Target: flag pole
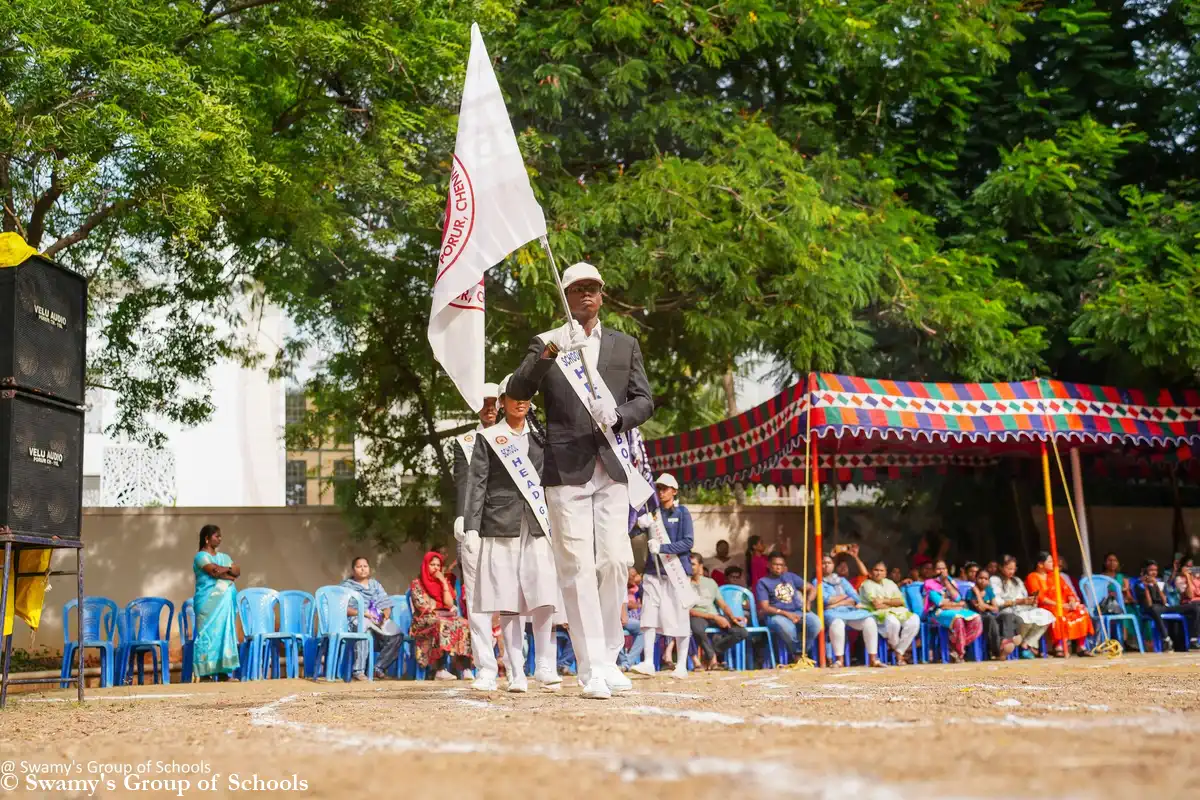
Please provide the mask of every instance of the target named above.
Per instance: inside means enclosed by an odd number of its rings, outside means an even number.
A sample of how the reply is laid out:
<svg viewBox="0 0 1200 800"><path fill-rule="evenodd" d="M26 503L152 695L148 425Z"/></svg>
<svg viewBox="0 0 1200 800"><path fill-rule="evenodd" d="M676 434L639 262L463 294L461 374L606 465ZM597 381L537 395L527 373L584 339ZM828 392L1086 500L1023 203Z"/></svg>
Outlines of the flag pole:
<svg viewBox="0 0 1200 800"><path fill-rule="evenodd" d="M568 327L574 320L567 299L555 258L546 235L542 235L539 240L548 258L565 314L568 321ZM581 351L580 358L587 374L588 386L593 398L596 398L595 380L591 369Z"/></svg>

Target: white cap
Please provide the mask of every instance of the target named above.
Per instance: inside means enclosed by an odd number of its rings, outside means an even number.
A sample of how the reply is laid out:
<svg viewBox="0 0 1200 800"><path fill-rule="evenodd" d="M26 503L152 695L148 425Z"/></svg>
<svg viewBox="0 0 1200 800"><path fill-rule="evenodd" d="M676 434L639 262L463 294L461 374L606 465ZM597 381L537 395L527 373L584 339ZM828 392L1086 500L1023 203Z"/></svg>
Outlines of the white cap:
<svg viewBox="0 0 1200 800"><path fill-rule="evenodd" d="M482 389L482 395L484 399L491 398L498 398L501 393L500 388L495 383L484 383Z"/></svg>
<svg viewBox="0 0 1200 800"><path fill-rule="evenodd" d="M679 487L677 480L669 473L664 473L657 478L656 482L656 486L665 486L674 489L678 491Z"/></svg>
<svg viewBox="0 0 1200 800"><path fill-rule="evenodd" d="M603 288L604 282L597 268L590 264L585 262L580 262L573 265L564 272L562 276L562 283L564 289L577 282L588 280L598 282Z"/></svg>

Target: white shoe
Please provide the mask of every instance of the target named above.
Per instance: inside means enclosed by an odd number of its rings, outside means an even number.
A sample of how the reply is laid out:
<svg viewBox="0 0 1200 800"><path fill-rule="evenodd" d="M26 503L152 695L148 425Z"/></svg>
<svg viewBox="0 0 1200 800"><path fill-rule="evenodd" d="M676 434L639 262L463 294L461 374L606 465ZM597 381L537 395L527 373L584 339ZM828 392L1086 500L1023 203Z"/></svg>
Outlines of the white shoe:
<svg viewBox="0 0 1200 800"><path fill-rule="evenodd" d="M611 692L615 694L631 691L633 687L629 678L613 663L602 668L601 673Z"/></svg>
<svg viewBox="0 0 1200 800"><path fill-rule="evenodd" d="M674 679L687 679L689 676L685 666L683 667L678 666L670 672L670 677Z"/></svg>
<svg viewBox="0 0 1200 800"><path fill-rule="evenodd" d="M552 692L556 692L560 690L563 682L561 677L556 672L549 672L541 673L535 672L534 678L542 691Z"/></svg>
<svg viewBox="0 0 1200 800"><path fill-rule="evenodd" d="M653 663L644 661L633 665L631 671L648 676L653 676L657 673Z"/></svg>
<svg viewBox="0 0 1200 800"><path fill-rule="evenodd" d="M473 682L471 686L473 690L484 692L490 692L497 691L498 687L496 677L487 675L481 673Z"/></svg>
<svg viewBox="0 0 1200 800"><path fill-rule="evenodd" d="M458 680L457 676L447 670L439 669L434 676L436 680Z"/></svg>
<svg viewBox="0 0 1200 800"><path fill-rule="evenodd" d="M526 676L522 674L518 678L510 679L506 690L511 693L528 693L528 682Z"/></svg>
<svg viewBox="0 0 1200 800"><path fill-rule="evenodd" d="M607 682L601 676L594 676L587 682L582 691L581 696L585 699L611 699L612 695Z"/></svg>

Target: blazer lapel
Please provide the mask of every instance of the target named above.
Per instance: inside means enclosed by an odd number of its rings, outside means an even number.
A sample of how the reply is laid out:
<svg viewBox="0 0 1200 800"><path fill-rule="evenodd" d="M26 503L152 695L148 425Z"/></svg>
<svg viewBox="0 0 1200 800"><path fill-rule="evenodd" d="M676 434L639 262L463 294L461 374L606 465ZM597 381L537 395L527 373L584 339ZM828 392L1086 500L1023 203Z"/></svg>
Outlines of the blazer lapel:
<svg viewBox="0 0 1200 800"><path fill-rule="evenodd" d="M602 375L605 371L612 354L615 340L615 334L606 328L602 329L602 336L597 361L597 369Z"/></svg>

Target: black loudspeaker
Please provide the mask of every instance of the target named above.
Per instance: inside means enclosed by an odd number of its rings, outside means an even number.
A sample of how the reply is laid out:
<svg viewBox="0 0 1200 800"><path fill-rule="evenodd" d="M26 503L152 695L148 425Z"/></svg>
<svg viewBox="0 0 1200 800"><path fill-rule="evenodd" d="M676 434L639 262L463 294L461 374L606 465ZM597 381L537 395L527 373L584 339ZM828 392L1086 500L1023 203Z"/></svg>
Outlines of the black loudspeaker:
<svg viewBox="0 0 1200 800"><path fill-rule="evenodd" d="M0 268L0 389L16 388L55 398L74 405L83 405L86 367L87 279L41 256L34 255L16 267Z"/></svg>
<svg viewBox="0 0 1200 800"><path fill-rule="evenodd" d="M0 531L26 535L75 539L80 539L83 478L84 415L81 409L30 394L6 389L0 391Z"/></svg>

